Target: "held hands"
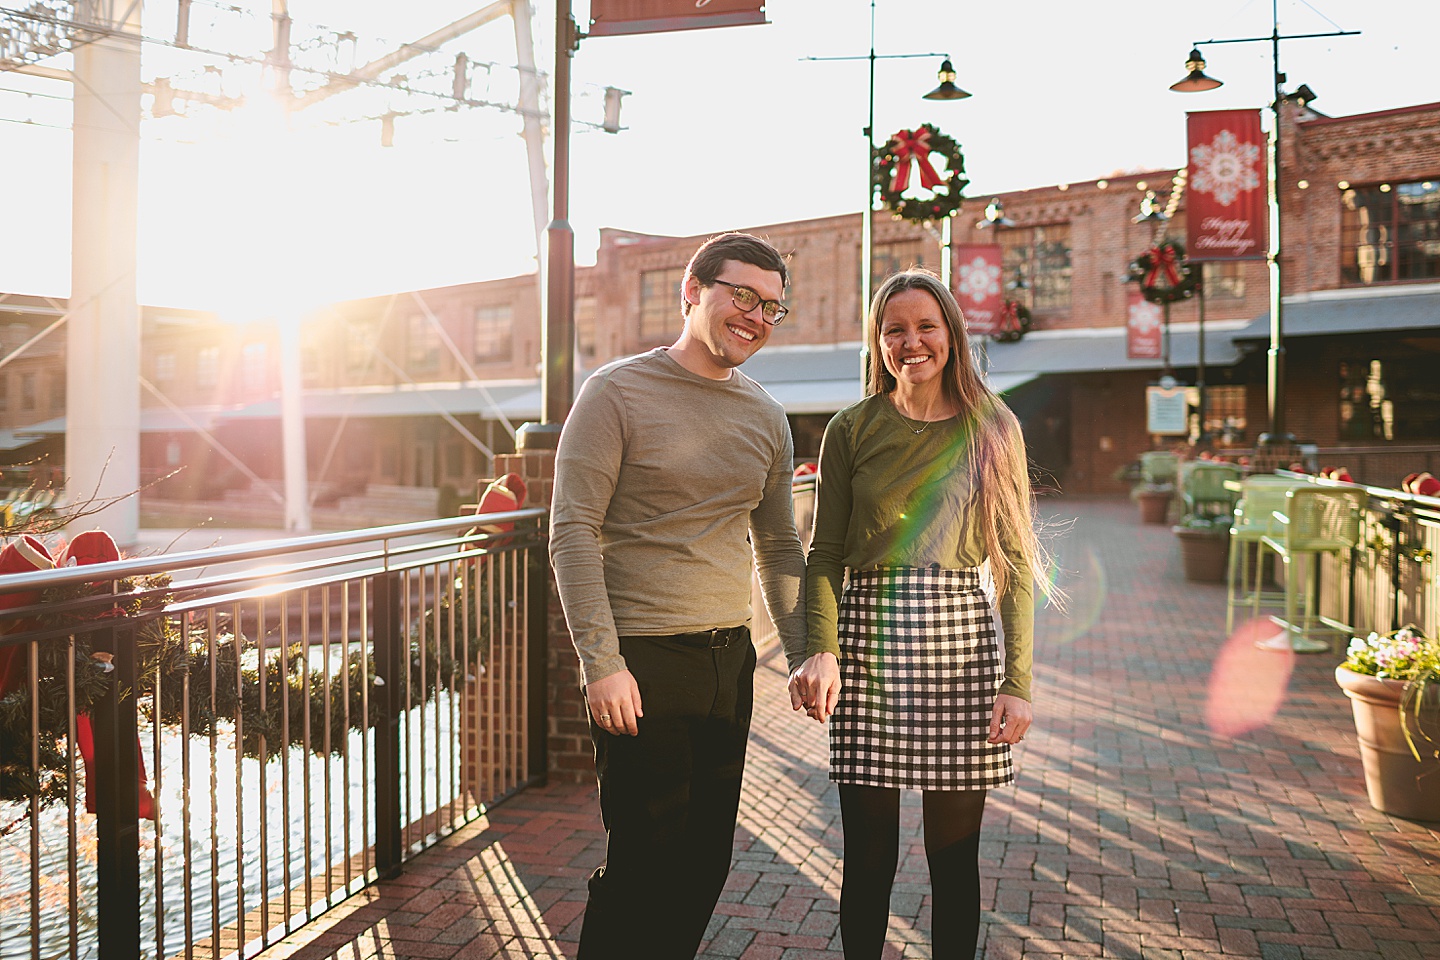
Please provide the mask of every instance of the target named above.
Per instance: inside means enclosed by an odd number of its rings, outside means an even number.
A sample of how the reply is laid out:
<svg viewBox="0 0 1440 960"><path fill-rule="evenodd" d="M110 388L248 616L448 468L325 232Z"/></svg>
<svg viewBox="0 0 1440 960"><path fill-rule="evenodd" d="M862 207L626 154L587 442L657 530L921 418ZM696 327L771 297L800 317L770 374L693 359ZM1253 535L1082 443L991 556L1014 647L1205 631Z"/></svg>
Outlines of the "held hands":
<svg viewBox="0 0 1440 960"><path fill-rule="evenodd" d="M821 652L810 657L792 673L789 682L789 690L793 711L805 710L806 714L823 724L833 712L840 692L841 683L837 659L833 653Z"/></svg>
<svg viewBox="0 0 1440 960"><path fill-rule="evenodd" d="M587 684L585 689L586 697L592 717L600 728L613 735L638 735L637 718L644 716L638 686L632 674L627 669Z"/></svg>
<svg viewBox="0 0 1440 960"><path fill-rule="evenodd" d="M989 728L988 742L992 744L1016 744L1023 740L1026 733L1031 726L1033 717L1031 704L1023 699L1010 695L1001 694L996 697Z"/></svg>

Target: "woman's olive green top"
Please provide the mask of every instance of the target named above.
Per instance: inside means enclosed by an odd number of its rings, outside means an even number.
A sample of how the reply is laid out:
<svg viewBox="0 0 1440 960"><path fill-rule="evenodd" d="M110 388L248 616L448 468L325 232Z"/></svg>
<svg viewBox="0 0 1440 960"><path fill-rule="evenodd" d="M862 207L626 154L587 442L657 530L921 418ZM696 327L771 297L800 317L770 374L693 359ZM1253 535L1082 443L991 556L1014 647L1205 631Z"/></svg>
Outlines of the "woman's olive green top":
<svg viewBox="0 0 1440 960"><path fill-rule="evenodd" d="M967 479L965 442L959 418L907 424L885 396L871 396L839 412L827 426L822 445L814 527L807 568L808 631L807 656L826 651L839 655L837 620L845 568L866 571L888 566L967 568L979 566L987 557ZM1029 564L1017 553L1011 554L1017 568L998 604L1004 636L1005 676L999 692L1030 700L1035 588Z"/></svg>

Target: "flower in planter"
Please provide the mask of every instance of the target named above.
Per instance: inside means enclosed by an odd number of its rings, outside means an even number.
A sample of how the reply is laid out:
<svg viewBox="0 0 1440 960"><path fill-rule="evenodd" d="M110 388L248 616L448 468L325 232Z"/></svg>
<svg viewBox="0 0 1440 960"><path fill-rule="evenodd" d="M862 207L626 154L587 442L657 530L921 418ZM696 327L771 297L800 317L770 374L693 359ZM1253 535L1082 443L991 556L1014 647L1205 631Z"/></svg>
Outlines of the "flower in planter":
<svg viewBox="0 0 1440 960"><path fill-rule="evenodd" d="M1191 530L1199 532L1209 532L1217 534L1228 534L1233 520L1232 515L1228 514L1213 516L1204 516L1193 514L1186 514L1173 529L1177 531L1182 530Z"/></svg>
<svg viewBox="0 0 1440 960"><path fill-rule="evenodd" d="M1440 642L1426 637L1411 624L1384 635L1372 632L1365 638L1353 637L1347 649L1347 660L1340 666L1355 673L1403 682L1405 686L1400 702L1400 711L1411 711L1418 719L1429 689L1440 689ZM1409 724L1402 726L1407 744L1418 760L1420 756L1411 733ZM1422 731L1421 735L1431 739Z"/></svg>

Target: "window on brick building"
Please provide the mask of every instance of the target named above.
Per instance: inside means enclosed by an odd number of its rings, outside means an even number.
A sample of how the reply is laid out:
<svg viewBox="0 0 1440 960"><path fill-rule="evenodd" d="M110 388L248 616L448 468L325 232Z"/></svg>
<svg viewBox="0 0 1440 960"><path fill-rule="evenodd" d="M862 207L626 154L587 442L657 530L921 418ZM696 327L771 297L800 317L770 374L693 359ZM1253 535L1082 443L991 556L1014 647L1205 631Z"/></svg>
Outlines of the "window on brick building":
<svg viewBox="0 0 1440 960"><path fill-rule="evenodd" d="M220 351L219 347L212 346L199 349L196 354L195 375L196 386L202 388L212 388L218 385L219 381Z"/></svg>
<svg viewBox="0 0 1440 960"><path fill-rule="evenodd" d="M63 371L56 370L48 373L49 397L49 410L52 415L58 415L64 411L66 404L66 388L67 384L66 375Z"/></svg>
<svg viewBox="0 0 1440 960"><path fill-rule="evenodd" d="M1341 278L1343 283L1364 285L1440 278L1440 179L1407 183L1387 183L1347 189L1342 194L1341 242L1342 246Z"/></svg>
<svg viewBox="0 0 1440 960"><path fill-rule="evenodd" d="M1440 395L1433 389L1433 373L1426 365L1408 365L1380 359L1364 361L1346 361L1339 364L1339 435L1342 440L1412 441L1433 439L1440 431Z"/></svg>
<svg viewBox="0 0 1440 960"><path fill-rule="evenodd" d="M477 362L509 361L512 356L513 308L508 304L479 306L475 311L474 340L474 357Z"/></svg>
<svg viewBox="0 0 1440 960"><path fill-rule="evenodd" d="M0 373L0 414L8 413L10 407L9 388L10 381L8 374Z"/></svg>
<svg viewBox="0 0 1440 960"><path fill-rule="evenodd" d="M577 353L581 356L594 359L598 351L597 328L597 301L595 296L582 296L575 299L574 315Z"/></svg>
<svg viewBox="0 0 1440 960"><path fill-rule="evenodd" d="M1246 412L1246 387L1242 385L1210 385L1205 388L1205 432L1223 445L1238 445L1244 442L1247 427Z"/></svg>
<svg viewBox="0 0 1440 960"><path fill-rule="evenodd" d="M1003 253L1003 274L1008 284L1022 278L1031 293L1031 308L1036 311L1064 311L1070 309L1072 268L1069 224L1052 224L1040 226L1015 228L996 231Z"/></svg>
<svg viewBox="0 0 1440 960"><path fill-rule="evenodd" d="M245 345L242 349L242 377L245 390L250 393L262 391L267 385L268 381L267 357L268 351L264 342L254 342Z"/></svg>
<svg viewBox="0 0 1440 960"><path fill-rule="evenodd" d="M683 326L683 318L680 311L680 291L684 276L684 268L669 268L664 270L645 271L641 273L640 314L640 336L647 344L673 339Z"/></svg>
<svg viewBox="0 0 1440 960"><path fill-rule="evenodd" d="M351 320L346 324L345 341L345 353L346 369L354 374L369 369L375 344L376 331L372 323L362 320Z"/></svg>
<svg viewBox="0 0 1440 960"><path fill-rule="evenodd" d="M1244 299L1245 287L1244 264L1236 261L1228 262L1207 262L1203 264L1203 286L1204 296L1211 301Z"/></svg>
<svg viewBox="0 0 1440 960"><path fill-rule="evenodd" d="M32 372L20 373L20 410L25 411L35 411L37 404L37 395L36 374Z"/></svg>
<svg viewBox="0 0 1440 960"><path fill-rule="evenodd" d="M430 317L424 313L414 313L408 318L406 328L406 346L407 368L410 373L428 373L437 370L439 365L441 345L439 335Z"/></svg>
<svg viewBox="0 0 1440 960"><path fill-rule="evenodd" d="M157 384L169 383L175 380L177 367L176 356L174 352L165 352L155 355L154 376Z"/></svg>
<svg viewBox="0 0 1440 960"><path fill-rule="evenodd" d="M871 272L872 292L877 289L887 278L901 271L915 267L923 267L939 273L938 246L932 241L919 238L878 243L874 247L871 260Z"/></svg>

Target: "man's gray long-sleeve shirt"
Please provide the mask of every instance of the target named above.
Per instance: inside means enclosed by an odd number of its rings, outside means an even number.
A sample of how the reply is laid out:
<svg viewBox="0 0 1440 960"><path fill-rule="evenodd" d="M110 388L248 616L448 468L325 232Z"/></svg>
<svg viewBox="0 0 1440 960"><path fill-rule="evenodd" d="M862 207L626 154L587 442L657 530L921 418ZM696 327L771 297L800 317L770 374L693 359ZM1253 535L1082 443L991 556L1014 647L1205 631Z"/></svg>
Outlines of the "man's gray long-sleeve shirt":
<svg viewBox="0 0 1440 960"><path fill-rule="evenodd" d="M688 633L750 621L751 540L766 606L778 628L792 670L804 659L803 553L794 525L791 493L793 444L782 406L737 369L723 382L688 372L662 348L604 366L587 379L563 430L557 455L550 552L565 613L587 684L626 669L617 637Z"/></svg>

